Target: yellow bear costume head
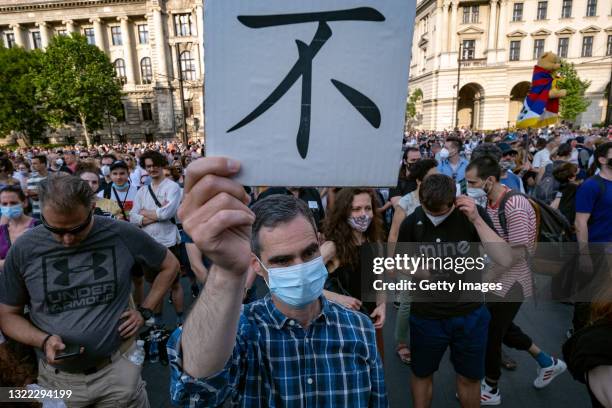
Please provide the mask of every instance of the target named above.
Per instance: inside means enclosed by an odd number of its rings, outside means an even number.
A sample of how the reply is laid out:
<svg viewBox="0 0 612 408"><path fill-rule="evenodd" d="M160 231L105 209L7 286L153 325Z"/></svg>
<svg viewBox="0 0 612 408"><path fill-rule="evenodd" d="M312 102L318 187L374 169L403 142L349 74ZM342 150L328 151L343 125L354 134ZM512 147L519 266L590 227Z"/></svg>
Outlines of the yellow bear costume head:
<svg viewBox="0 0 612 408"><path fill-rule="evenodd" d="M542 68L549 71L555 71L561 68L561 62L559 57L555 53L551 52L544 52L538 59L537 65Z"/></svg>

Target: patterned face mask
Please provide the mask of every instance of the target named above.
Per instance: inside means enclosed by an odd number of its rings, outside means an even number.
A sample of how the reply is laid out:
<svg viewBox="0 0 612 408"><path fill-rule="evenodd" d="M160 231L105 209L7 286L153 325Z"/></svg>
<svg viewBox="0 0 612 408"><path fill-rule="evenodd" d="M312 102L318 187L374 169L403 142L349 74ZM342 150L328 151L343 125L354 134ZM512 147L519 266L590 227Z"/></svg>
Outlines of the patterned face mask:
<svg viewBox="0 0 612 408"><path fill-rule="evenodd" d="M349 225L354 229L360 232L364 232L368 229L370 224L371 224L372 219L373 218L368 215L361 215L363 216L353 217L349 217L348 220Z"/></svg>

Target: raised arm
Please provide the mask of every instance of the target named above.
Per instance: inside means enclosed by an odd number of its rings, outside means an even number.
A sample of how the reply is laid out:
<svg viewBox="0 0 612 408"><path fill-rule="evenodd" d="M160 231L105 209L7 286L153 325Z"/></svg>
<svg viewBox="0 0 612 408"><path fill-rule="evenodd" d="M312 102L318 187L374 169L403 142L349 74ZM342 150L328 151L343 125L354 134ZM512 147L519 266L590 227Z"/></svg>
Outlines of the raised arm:
<svg viewBox="0 0 612 408"><path fill-rule="evenodd" d="M213 264L205 288L205 293L199 297L184 325L181 340L184 371L191 376L198 378L210 376L220 371L226 364L234 348L245 282L251 254L250 241L254 215L247 207L249 199L242 186L229 178L239 172L239 162L224 158L204 158L194 162L188 167L185 188L185 199L179 210L179 216L186 231L200 250L212 260Z"/></svg>

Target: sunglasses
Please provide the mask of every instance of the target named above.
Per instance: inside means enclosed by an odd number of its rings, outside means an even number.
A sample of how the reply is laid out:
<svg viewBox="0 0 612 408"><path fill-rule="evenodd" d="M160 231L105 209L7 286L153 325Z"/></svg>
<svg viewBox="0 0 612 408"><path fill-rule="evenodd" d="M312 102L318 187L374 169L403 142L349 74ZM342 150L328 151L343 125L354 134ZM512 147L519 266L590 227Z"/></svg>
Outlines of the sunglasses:
<svg viewBox="0 0 612 408"><path fill-rule="evenodd" d="M62 236L68 234L75 235L81 232L86 229L89 225L92 219L93 215L93 211L90 211L86 220L81 224L75 227L71 228L57 228L52 226L48 224L43 215L41 213L41 221L45 229L46 229L52 233Z"/></svg>

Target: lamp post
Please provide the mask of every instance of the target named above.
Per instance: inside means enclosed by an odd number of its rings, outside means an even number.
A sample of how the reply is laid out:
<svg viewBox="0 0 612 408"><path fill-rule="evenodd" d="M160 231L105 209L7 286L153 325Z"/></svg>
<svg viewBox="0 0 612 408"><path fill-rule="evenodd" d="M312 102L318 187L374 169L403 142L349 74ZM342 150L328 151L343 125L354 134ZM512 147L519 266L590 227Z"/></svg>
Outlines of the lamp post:
<svg viewBox="0 0 612 408"><path fill-rule="evenodd" d="M458 119L459 103L459 99L460 87L459 89L460 81L461 68L462 54L462 45L460 42L459 46L459 50L457 60L458 65L457 72L456 94L456 99L455 120L455 128L459 127L458 126Z"/></svg>
<svg viewBox="0 0 612 408"><path fill-rule="evenodd" d="M180 45L178 42L176 45L178 68L179 89L180 91L181 105L184 119L183 122L183 143L186 145L188 142L187 125L185 115L184 87L183 84L183 76L180 55L181 57L180 50ZM191 43L186 43L190 46L191 46Z"/></svg>

